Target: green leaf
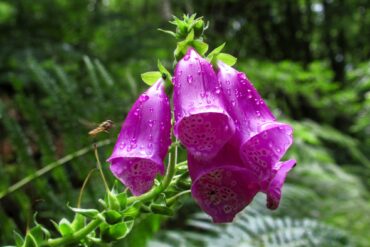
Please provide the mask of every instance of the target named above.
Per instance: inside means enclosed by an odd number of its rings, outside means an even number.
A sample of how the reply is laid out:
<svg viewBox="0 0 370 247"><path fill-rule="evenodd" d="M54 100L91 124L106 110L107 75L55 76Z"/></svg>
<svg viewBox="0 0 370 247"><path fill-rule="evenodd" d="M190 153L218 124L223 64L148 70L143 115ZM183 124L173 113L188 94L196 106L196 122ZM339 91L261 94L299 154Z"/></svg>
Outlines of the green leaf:
<svg viewBox="0 0 370 247"><path fill-rule="evenodd" d="M198 40L194 40L192 43L193 47L196 49L199 54L203 56L208 50L208 44L205 43L205 42Z"/></svg>
<svg viewBox="0 0 370 247"><path fill-rule="evenodd" d="M158 61L158 68L159 70L162 74L163 76L163 74L166 75L166 79L169 83L170 82L172 81L172 77L170 73L163 65L160 61L159 59Z"/></svg>
<svg viewBox="0 0 370 247"><path fill-rule="evenodd" d="M106 222L111 225L115 224L122 220L122 215L118 212L114 210L109 210L105 212L104 211L103 215L105 219Z"/></svg>
<svg viewBox="0 0 370 247"><path fill-rule="evenodd" d="M176 33L172 31L162 29L158 28L157 30L170 35L176 38Z"/></svg>
<svg viewBox="0 0 370 247"><path fill-rule="evenodd" d="M164 74L170 75L170 73L163 65L160 61L159 59L157 63L158 68L161 73L166 73Z"/></svg>
<svg viewBox="0 0 370 247"><path fill-rule="evenodd" d="M62 236L65 236L72 235L74 231L72 227L70 222L66 219L64 218L59 222L58 227L58 229Z"/></svg>
<svg viewBox="0 0 370 247"><path fill-rule="evenodd" d="M74 231L77 231L81 229L85 226L85 217L81 214L77 213L74 218L74 219L71 224L71 228L72 227Z"/></svg>
<svg viewBox="0 0 370 247"><path fill-rule="evenodd" d="M73 212L82 214L83 215L89 218L96 218L99 213L99 211L95 209L89 209L77 208L69 207Z"/></svg>
<svg viewBox="0 0 370 247"><path fill-rule="evenodd" d="M111 192L108 192L108 205L110 209L115 210L120 210L120 204L116 196L116 195Z"/></svg>
<svg viewBox="0 0 370 247"><path fill-rule="evenodd" d="M23 247L37 247L39 246L37 242L34 237L30 234L27 234L25 240L25 241L23 245Z"/></svg>
<svg viewBox="0 0 370 247"><path fill-rule="evenodd" d="M150 208L153 213L167 216L172 216L174 215L174 211L170 208L166 206L157 204L152 204L150 207Z"/></svg>
<svg viewBox="0 0 370 247"><path fill-rule="evenodd" d="M141 203L137 202L139 203L136 203L132 205L123 211L122 214L125 219L126 220L130 219L134 219L139 214L140 210Z"/></svg>
<svg viewBox="0 0 370 247"><path fill-rule="evenodd" d="M162 75L161 72L157 71L151 71L149 72L148 72L141 74L141 77L144 82L148 85L150 86L154 84L159 78L161 78Z"/></svg>
<svg viewBox="0 0 370 247"><path fill-rule="evenodd" d="M128 228L125 222L121 222L121 223L116 224L110 227L109 228L109 236L115 240L118 240L124 238L128 233Z"/></svg>
<svg viewBox="0 0 370 247"><path fill-rule="evenodd" d="M188 34L185 40L187 43L188 43L194 40L194 30L191 30Z"/></svg>
<svg viewBox="0 0 370 247"><path fill-rule="evenodd" d="M36 242L40 242L43 241L44 237L44 233L40 225L38 225L34 227L29 230L28 234L31 234L34 238Z"/></svg>
<svg viewBox="0 0 370 247"><path fill-rule="evenodd" d="M13 233L14 240L17 247L21 247L23 245L24 241L23 237L17 232L15 230Z"/></svg>
<svg viewBox="0 0 370 247"><path fill-rule="evenodd" d="M118 194L116 197L120 205L120 208L123 209L126 207L127 203L127 195L124 191L123 193Z"/></svg>
<svg viewBox="0 0 370 247"><path fill-rule="evenodd" d="M229 54L225 53L221 53L217 55L217 59L220 60L226 64L230 66L232 66L237 62L237 58Z"/></svg>
<svg viewBox="0 0 370 247"><path fill-rule="evenodd" d="M32 233L34 237L38 238L35 235L37 231L37 234L42 237L40 238L48 237L46 238L50 237L50 231L47 229L42 225L37 222L37 214L36 212L33 216L33 220L35 225L35 227L30 230L34 232L35 233ZM38 242L38 239L37 240Z"/></svg>
<svg viewBox="0 0 370 247"><path fill-rule="evenodd" d="M215 56L219 54L220 54L224 47L225 47L226 43L225 43L221 44L221 45L217 47L208 54L207 58L211 61L213 58Z"/></svg>

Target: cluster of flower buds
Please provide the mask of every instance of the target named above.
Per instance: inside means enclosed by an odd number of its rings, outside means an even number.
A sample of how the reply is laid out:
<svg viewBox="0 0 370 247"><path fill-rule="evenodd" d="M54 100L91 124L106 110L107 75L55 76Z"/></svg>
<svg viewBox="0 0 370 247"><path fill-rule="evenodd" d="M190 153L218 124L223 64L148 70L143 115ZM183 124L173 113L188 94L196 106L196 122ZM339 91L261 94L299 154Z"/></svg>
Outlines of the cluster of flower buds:
<svg viewBox="0 0 370 247"><path fill-rule="evenodd" d="M189 33L184 42L179 42L175 55L178 60L172 80L173 96L174 135L187 150L189 174L192 180L192 195L202 209L212 217L215 223L231 222L236 214L246 207L259 191L267 194L267 208L276 209L280 201L282 187L288 172L295 166L295 160L279 161L293 142L291 125L278 122L254 87L244 73L238 71L212 55L204 58L204 43L200 40L194 40L194 29L188 29ZM164 174L163 161L170 145L171 117L170 101L165 89L165 80L161 77L135 102L123 125L112 155L109 160L113 174L127 186L134 195L140 195L150 190L158 173ZM183 35L187 29L180 26L178 37Z"/></svg>

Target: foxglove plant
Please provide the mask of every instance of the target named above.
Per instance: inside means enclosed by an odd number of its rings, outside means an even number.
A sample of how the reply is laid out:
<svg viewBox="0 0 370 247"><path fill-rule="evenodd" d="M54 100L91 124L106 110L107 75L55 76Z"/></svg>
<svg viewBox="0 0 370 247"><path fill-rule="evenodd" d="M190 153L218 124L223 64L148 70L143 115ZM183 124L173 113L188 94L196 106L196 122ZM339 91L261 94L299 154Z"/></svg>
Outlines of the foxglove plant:
<svg viewBox="0 0 370 247"><path fill-rule="evenodd" d="M50 231L38 223L28 230L25 239L16 234L17 247L30 246L89 246L113 242L123 238L130 232L140 214L149 213L167 215L173 215L174 208L179 206L179 198L191 192L195 200L204 211L211 216L215 223L231 222L237 213L250 204L257 193L262 192L267 195L267 207L275 210L278 206L281 198L282 188L288 173L295 166L295 160L279 161L293 142L291 126L278 122L256 90L244 74L231 67L237 60L232 56L221 52L223 45L215 49L205 57L208 46L203 40L203 32L207 27L202 19L191 15L181 20L175 17L173 23L176 27L176 32L163 31L175 37L178 41L174 54L175 60L174 76L159 62L157 71L142 74L142 79L151 86L136 101L129 112L123 124L112 153L108 160L111 172L127 189L122 188L116 183L110 190L101 167L96 146L94 150L100 172L106 188L104 199L99 199L102 208L81 209L79 202L77 208L70 208L76 215L71 223L65 218L55 225L61 236L52 239ZM187 160L178 163L178 150L184 146L188 154ZM174 140L171 145L171 127ZM171 105L173 105L173 120L171 116ZM164 163L166 159L168 164L165 169Z"/></svg>

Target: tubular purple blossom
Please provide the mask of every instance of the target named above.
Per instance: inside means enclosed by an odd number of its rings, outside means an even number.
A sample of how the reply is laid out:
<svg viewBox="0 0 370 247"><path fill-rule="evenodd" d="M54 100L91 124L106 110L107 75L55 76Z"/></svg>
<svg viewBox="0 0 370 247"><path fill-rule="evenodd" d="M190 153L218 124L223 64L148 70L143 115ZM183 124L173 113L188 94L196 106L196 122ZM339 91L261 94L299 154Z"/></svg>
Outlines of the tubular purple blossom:
<svg viewBox="0 0 370 247"><path fill-rule="evenodd" d="M149 190L153 185L154 179L158 173L164 174L164 166L163 162L171 142L170 138L171 118L169 99L165 93L163 80L160 79L140 96L131 109L126 118L123 124L112 154L108 160L111 164L111 171L121 182L127 186L134 195L139 195Z"/></svg>
<svg viewBox="0 0 370 247"><path fill-rule="evenodd" d="M210 63L200 56L193 48L189 48L184 58L179 61L175 68L174 87L174 110L176 123L174 130L176 136L187 149L191 153L199 157L208 158L215 156L217 153L231 137L235 130L233 122L225 110L223 105L221 92L217 85L217 77Z"/></svg>
<svg viewBox="0 0 370 247"><path fill-rule="evenodd" d="M241 155L245 163L250 163L249 160L254 158L247 155L251 148L256 149L258 144L260 149L264 147L263 154L268 156L271 168L283 155L292 143L292 129L289 125L277 122L275 118L257 91L247 78L244 73L240 72L220 61L218 63L219 68L218 75L218 79L223 92L225 105L229 114L235 122L236 132L232 141L236 146L240 146Z"/></svg>
<svg viewBox="0 0 370 247"><path fill-rule="evenodd" d="M200 160L191 155L188 156L189 172L193 181L192 190L192 195L202 209L213 218L214 223L222 223L231 222L237 213L244 209L253 199L256 194L260 189L258 182L250 171L242 167L242 161L239 157L238 150L228 144L226 144L220 152L212 160Z"/></svg>
<svg viewBox="0 0 370 247"><path fill-rule="evenodd" d="M293 166L291 161L282 163L278 163L279 161L293 142L292 134L293 130L291 126L287 124L277 122L275 118L259 94L244 74L225 64L219 61L218 64L219 69L218 74L219 82L223 92L225 105L229 114L235 122L236 129L236 133L231 141L233 145L239 147L240 154L244 167L254 174L262 189L268 196L268 207L273 210L278 206L281 194L281 187L288 172ZM279 176L276 177L277 170L275 168L283 164L284 169L278 172ZM267 189L265 188L272 184L277 184Z"/></svg>

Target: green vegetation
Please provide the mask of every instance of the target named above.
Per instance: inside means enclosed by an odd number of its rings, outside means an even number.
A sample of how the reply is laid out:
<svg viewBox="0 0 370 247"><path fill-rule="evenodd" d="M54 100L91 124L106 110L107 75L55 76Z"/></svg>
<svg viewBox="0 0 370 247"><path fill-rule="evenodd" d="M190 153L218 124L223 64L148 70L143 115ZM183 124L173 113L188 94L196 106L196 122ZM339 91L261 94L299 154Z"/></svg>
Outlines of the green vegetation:
<svg viewBox="0 0 370 247"><path fill-rule="evenodd" d="M156 70L158 57L166 68L172 68L174 40L156 28L168 28L171 14L180 15L184 12L195 12L211 22L206 34L211 51L226 40L224 51L237 57L236 67L246 73L279 119L290 122L294 127L295 142L287 156L297 158L298 164L288 177L288 183L285 187L281 207L275 212L265 211L263 195L230 225L213 225L200 211L189 196L182 199L183 207L172 217L143 215L126 238L113 246L265 246L369 246L370 212L370 46L370 2L363 0L242 1L232 0L203 1L145 0L134 1L122 0L46 1L0 0L0 222L0 245L14 244L14 231L24 234L32 223L33 213L38 212L36 220L52 230L53 224L49 220L72 219L72 213L66 205L77 207L80 189L89 173L97 167L92 147L93 142L100 142L99 153L102 160L108 158L120 125L133 102L146 85L141 82L140 73ZM84 208L99 207L97 200L104 195L104 186L97 172L93 172L87 182L81 204ZM93 139L86 134L99 123L108 119L114 120L116 127L107 134L102 134ZM109 185L114 185L106 163L102 163ZM185 160L185 153L180 151L179 161ZM13 185L25 178L29 178L18 186Z"/></svg>

